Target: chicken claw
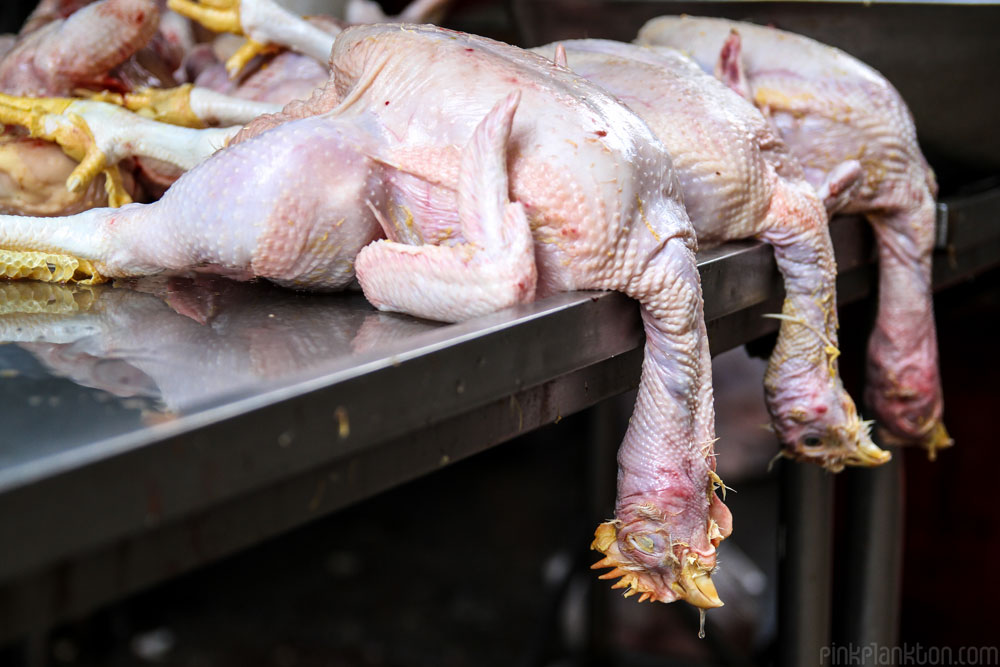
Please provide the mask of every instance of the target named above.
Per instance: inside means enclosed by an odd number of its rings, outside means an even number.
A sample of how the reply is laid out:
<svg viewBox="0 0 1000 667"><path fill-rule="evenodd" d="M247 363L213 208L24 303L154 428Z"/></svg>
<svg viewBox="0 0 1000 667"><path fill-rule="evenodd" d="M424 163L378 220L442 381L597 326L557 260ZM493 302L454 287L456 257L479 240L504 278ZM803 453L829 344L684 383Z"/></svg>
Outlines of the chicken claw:
<svg viewBox="0 0 1000 667"><path fill-rule="evenodd" d="M926 424L924 434L918 437L904 438L896 435L886 428L878 428L877 432L880 441L888 445L901 446L916 444L926 450L929 461L936 461L939 450L949 448L954 445L954 441L948 433L943 423L939 420L933 420L930 424Z"/></svg>
<svg viewBox="0 0 1000 667"><path fill-rule="evenodd" d="M134 92L121 94L106 91L90 95L89 99L123 106L141 116L158 122L190 128L201 129L211 125L244 125L260 115L279 112L282 108L280 104L253 101L222 94L206 88L185 84L178 87L166 89L144 88Z"/></svg>
<svg viewBox="0 0 1000 667"><path fill-rule="evenodd" d="M609 521L598 526L591 548L604 554L605 558L592 565L590 569L614 568L598 577L605 580L621 577L611 588L618 589L625 588L625 598L640 592L639 602L650 600L666 602L682 599L701 609L721 607L723 603L711 578L714 562L709 566L702 562L697 554L687 551L688 545L674 542L664 555L660 567L673 572L673 581L669 581L670 577L658 577L654 569L636 567L636 563L622 554L618 534L619 521ZM652 539L649 545L643 544L642 537L633 535L629 543L636 549L648 554L653 552Z"/></svg>
<svg viewBox="0 0 1000 667"><path fill-rule="evenodd" d="M58 144L66 154L79 162L66 181L66 188L71 192L79 192L89 185L98 174L104 172L106 179L105 185L110 206L119 207L132 201L123 184L121 176L116 165L109 165L106 152L100 148L94 134L86 121L73 108L77 101L67 98L24 98L0 94L0 120L3 124L20 125L27 128L31 136Z"/></svg>
<svg viewBox="0 0 1000 667"><path fill-rule="evenodd" d="M95 284L105 282L106 278L97 271L92 262L67 255L43 252L0 249L0 278L17 280L28 279L44 282L62 283L67 282L75 282L81 284Z"/></svg>
<svg viewBox="0 0 1000 667"><path fill-rule="evenodd" d="M89 185L99 173L104 172L110 207L119 207L132 201L124 186L116 164L125 157L140 156L162 160L188 171L223 146L238 131L239 127L197 130L160 123L105 102L64 98L21 98L0 94L0 123L25 126L33 137L57 143L68 155L80 163L67 178L66 187L71 192L78 192Z"/></svg>
<svg viewBox="0 0 1000 667"><path fill-rule="evenodd" d="M174 11L200 23L205 27L216 32L228 32L246 36L249 41L236 52L226 63L227 70L233 77L256 55L272 51L277 47L286 47L309 56L324 64L328 62L333 43L333 36L283 8L271 0L212 0L196 2L189 0L168 0L168 7Z"/></svg>

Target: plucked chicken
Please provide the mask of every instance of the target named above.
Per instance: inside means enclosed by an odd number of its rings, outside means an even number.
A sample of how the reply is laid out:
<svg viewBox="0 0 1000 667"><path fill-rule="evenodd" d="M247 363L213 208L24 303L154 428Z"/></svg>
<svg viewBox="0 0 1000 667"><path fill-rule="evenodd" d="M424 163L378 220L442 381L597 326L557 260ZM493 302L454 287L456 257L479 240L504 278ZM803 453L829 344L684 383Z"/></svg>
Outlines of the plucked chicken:
<svg viewBox="0 0 1000 667"><path fill-rule="evenodd" d="M818 189L832 212L863 213L874 227L879 257L879 299L875 329L869 341L867 402L873 410L887 442L914 442L927 449L932 459L938 449L952 445L941 420L943 406L931 296L931 257L934 245L936 180L919 148L913 119L899 93L878 72L843 52L799 35L745 23L689 17L660 17L643 26L637 42L679 48L757 105L766 115L804 167L807 179Z"/></svg>
<svg viewBox="0 0 1000 667"><path fill-rule="evenodd" d="M278 54L237 81L215 75L207 64L195 83L167 89L154 89L140 72L139 49L154 49L156 53L140 62L161 61L161 69L180 69L185 55L195 50L187 19L152 0L125 5L117 0L88 1L58 0L41 4L31 16L9 58L0 60L0 92L11 94L0 99L0 122L30 128L29 137L21 133L6 134L0 142L0 212L47 216L74 213L106 202L115 207L132 200L136 179L116 166L124 159L135 170L148 196L159 197L184 171L207 157L235 133L236 127L264 113L274 113L291 100L307 97L330 77L326 64L334 38L346 23L330 16L301 20L268 0L249 2L242 12L235 3L229 14L235 18L231 30L258 34L257 24L289 26L275 34L285 37L311 35L316 58L289 51ZM96 102L116 102L154 120L196 128L221 125L227 129L202 133L180 131L127 115ZM440 11L445 2L440 0L416 0L401 15L422 18ZM354 0L347 7L351 16L388 19L376 4ZM67 97L79 89L101 84L118 91L90 95L95 101L76 101ZM254 54L272 51L278 46L251 41L241 65ZM107 45L118 48L113 56L90 57ZM179 5L204 18L204 7ZM103 173L106 196L101 192L99 174ZM52 128L71 128L56 134ZM110 31L118 40L103 37ZM44 94L57 99L37 99ZM123 23L134 29L122 30Z"/></svg>
<svg viewBox="0 0 1000 667"><path fill-rule="evenodd" d="M56 0L41 3L29 18L11 49L0 60L0 92L28 100L38 97L73 95L78 89L97 89L120 85L120 80L111 73L153 40L159 24L160 13L155 0L101 0L91 3L74 0ZM82 151L76 146L70 147L65 156L58 144L19 132L5 132L0 140L0 211L44 215L56 215L74 212L107 202L106 189L113 200L127 200L134 191L132 175L124 176L113 166L104 170L104 189L100 180L92 186L89 179L72 190L62 185L79 170L72 159L83 159ZM8 105L0 100L0 123L17 124Z"/></svg>
<svg viewBox="0 0 1000 667"><path fill-rule="evenodd" d="M695 239L666 150L642 121L610 95L539 56L486 39L426 26L379 25L353 27L338 35L331 60L333 75L322 93L283 116L260 118L229 146L180 178L157 203L87 211L61 220L0 216L0 246L20 252L6 273L37 275L51 265L61 274L121 276L196 269L247 278L258 275L291 286L327 289L345 286L356 273L370 301L380 307L443 320L459 320L562 290L610 288L638 299L647 336L638 402L620 453L622 498L613 532L599 528L596 547L618 550L630 563L616 572L629 592L665 602L683 598L703 608L721 604L711 579L718 544L731 530L731 516L715 491L710 363L694 249Z"/></svg>
<svg viewBox="0 0 1000 667"><path fill-rule="evenodd" d="M734 239L759 238L773 246L778 266L784 276L786 297L782 308L780 334L765 377L766 399L775 431L788 456L838 470L846 464L878 465L890 457L869 440L867 424L859 419L853 400L843 388L837 369L836 266L823 205L804 178L800 166L758 110L678 52L602 40L577 40L535 49L548 57L562 59L565 53L570 69L615 95L646 121L672 155L686 206L702 248Z"/></svg>

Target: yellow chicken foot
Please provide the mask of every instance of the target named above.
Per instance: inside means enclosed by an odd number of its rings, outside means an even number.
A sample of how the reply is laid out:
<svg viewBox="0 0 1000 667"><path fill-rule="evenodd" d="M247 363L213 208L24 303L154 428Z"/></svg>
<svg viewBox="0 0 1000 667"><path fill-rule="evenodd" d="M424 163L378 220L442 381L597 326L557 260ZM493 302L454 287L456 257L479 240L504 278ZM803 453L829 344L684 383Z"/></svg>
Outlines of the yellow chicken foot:
<svg viewBox="0 0 1000 667"><path fill-rule="evenodd" d="M197 22L215 32L227 32L239 35L245 34L240 18L240 0L205 0L198 2L190 0L168 0L168 8ZM259 42L250 37L224 64L231 78L235 78L255 56L279 51L279 47Z"/></svg>
<svg viewBox="0 0 1000 667"><path fill-rule="evenodd" d="M231 78L236 78L246 67L252 60L258 56L264 56L279 53L282 49L278 45L261 43L251 39L247 39L234 54L227 59L225 66L227 72Z"/></svg>
<svg viewBox="0 0 1000 667"><path fill-rule="evenodd" d="M897 446L906 446L916 444L926 450L929 461L935 461L939 450L954 446L954 442L948 433L942 421L935 420L930 424L926 425L922 435L918 440L900 438L885 428L878 428L879 440L886 445Z"/></svg>
<svg viewBox="0 0 1000 667"><path fill-rule="evenodd" d="M186 0L168 0L167 4L168 8L199 23L213 32L227 32L240 35L245 34L240 20L240 0L202 0L198 1Z"/></svg>
<svg viewBox="0 0 1000 667"><path fill-rule="evenodd" d="M16 280L29 279L44 282L75 282L83 284L94 284L105 282L106 278L100 274L91 262L70 256L54 253L0 249L0 278Z"/></svg>
<svg viewBox="0 0 1000 667"><path fill-rule="evenodd" d="M195 129L202 129L210 125L223 126L244 125L261 115L280 111L283 105L243 99L223 94L190 84L185 84L178 87L167 89L144 88L124 95L107 91L99 93L88 94L90 100L120 105L145 118L163 123Z"/></svg>
<svg viewBox="0 0 1000 667"><path fill-rule="evenodd" d="M137 91L123 94L113 93L106 91L89 95L90 100L115 104L126 108L144 117L161 122L192 128L205 128L205 123L192 111L190 98L193 84L185 84L178 87L166 89L143 88Z"/></svg>
<svg viewBox="0 0 1000 667"><path fill-rule="evenodd" d="M109 103L90 100L68 100L60 98L33 100L0 95L0 123L17 124L27 127L32 136L57 143L70 157L81 162L67 179L67 188L74 193L85 187L101 172L105 173L110 206L116 207L132 201L123 187L116 164L126 157L146 157L164 161L184 171L191 169L225 145L240 130L239 126L221 128L195 129L158 122Z"/></svg>
<svg viewBox="0 0 1000 667"><path fill-rule="evenodd" d="M286 47L327 64L335 37L283 8L272 0L213 0L197 2L190 0L168 0L168 8L191 19L216 32L228 32L246 36L249 40L226 63L227 70L232 77L257 55L273 52L281 47Z"/></svg>
<svg viewBox="0 0 1000 667"><path fill-rule="evenodd" d="M108 196L109 206L119 207L132 201L124 186L116 164L109 165L105 152L101 150L87 122L72 110L76 100L65 98L29 98L0 94L0 123L25 127L33 138L38 138L58 144L64 152L79 163L67 179L66 186L70 192L81 192L102 172L106 175L105 186Z"/></svg>

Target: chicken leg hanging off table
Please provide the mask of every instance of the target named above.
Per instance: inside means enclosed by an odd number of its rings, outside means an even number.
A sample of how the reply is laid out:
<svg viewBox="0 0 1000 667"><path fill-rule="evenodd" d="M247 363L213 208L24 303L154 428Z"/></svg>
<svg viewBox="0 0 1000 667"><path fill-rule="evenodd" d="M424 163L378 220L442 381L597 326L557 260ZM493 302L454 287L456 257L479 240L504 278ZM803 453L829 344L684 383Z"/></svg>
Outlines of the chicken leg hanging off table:
<svg viewBox="0 0 1000 667"><path fill-rule="evenodd" d="M874 445L837 373L836 267L824 207L803 176L801 168L758 110L680 53L603 40L576 40L534 49L547 57L560 58L566 53L568 67L616 96L644 119L672 155L686 206L702 247L730 240L756 237L771 244L785 281L786 295L779 338L765 377L766 399L775 430L788 457L820 464L836 472L846 465L877 465L888 460L890 455Z"/></svg>
<svg viewBox="0 0 1000 667"><path fill-rule="evenodd" d="M692 230L667 153L642 120L603 91L543 58L491 40L425 26L374 25L350 28L337 37L332 57L333 76L323 93L286 117L263 117L247 128L244 137L186 174L157 203L88 211L69 218L37 219L0 215L0 247L35 252L67 272L91 269L110 276L199 268L241 277L260 276L298 287L337 288L350 282L357 255L357 276L371 301L380 307L444 319L461 319L564 289L615 289L639 299L647 340L637 406L619 456L623 488L631 489L613 539L635 559L623 583L646 598L668 601L682 598L704 608L721 604L710 578L717 545L731 530L731 515L716 494L711 373ZM334 110L303 119L309 106ZM391 237L357 252L381 232Z"/></svg>
<svg viewBox="0 0 1000 667"><path fill-rule="evenodd" d="M931 296L931 258L934 242L936 181L919 148L913 119L897 91L878 72L841 51L792 33L740 22L690 17L660 17L644 25L636 41L681 49L762 109L805 168L806 175L833 211L865 214L874 227L879 253L879 299L875 330L869 342L867 403L871 406L888 441L918 443L934 458L938 449L952 445L942 423L942 399Z"/></svg>

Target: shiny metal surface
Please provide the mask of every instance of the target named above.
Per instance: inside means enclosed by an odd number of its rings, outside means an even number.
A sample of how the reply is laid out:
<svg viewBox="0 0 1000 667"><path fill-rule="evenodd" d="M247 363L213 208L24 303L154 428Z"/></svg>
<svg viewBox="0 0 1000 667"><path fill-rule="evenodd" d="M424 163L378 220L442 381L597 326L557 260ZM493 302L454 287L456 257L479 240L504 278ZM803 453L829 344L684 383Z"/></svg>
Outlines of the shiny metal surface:
<svg viewBox="0 0 1000 667"><path fill-rule="evenodd" d="M0 545L0 641L53 620L84 613L101 603L188 570L594 404L637 385L642 339L637 308L618 294L572 293L464 323L449 326L375 312L359 295L301 295L264 285L245 285L219 280L161 280L121 287L69 288L22 284L0 284L0 376ZM759 315L779 310L782 294L769 247L742 242L703 251L700 260L712 348L717 353L774 330L776 323ZM1000 263L999 193L948 202L948 248L938 256L935 278L945 284ZM840 300L862 299L872 291L871 234L861 220L844 218L831 225L841 269Z"/></svg>
<svg viewBox="0 0 1000 667"><path fill-rule="evenodd" d="M841 582L844 599L834 624L838 634L835 641L840 645L869 645L898 646L902 579L905 512L903 452L897 449L890 463L874 469L852 469L847 472L844 549L847 555Z"/></svg>
<svg viewBox="0 0 1000 667"><path fill-rule="evenodd" d="M112 288L99 290L91 310L49 329L58 339L74 328L86 329L84 337L47 355L63 364L58 371L113 391L121 390L92 371L110 362L130 366L113 374L113 381L135 371L144 375L140 383L163 409L144 404L138 411L146 423L103 439L75 440L55 418L63 403L14 394L3 408L12 412L52 406L54 410L24 431L3 431L4 465L0 472L0 543L19 545L0 552L0 579L78 549L96 546L109 537L155 525L260 486L368 448L637 348L642 338L631 302L613 295L568 294L464 324L443 326L375 312L357 295L344 298L297 296L268 287L208 282L206 293L217 300L215 315L202 324L165 306L156 296ZM478 427L471 440L491 437ZM14 507L32 507L31 513L13 511ZM97 482L100 495L86 490Z"/></svg>
<svg viewBox="0 0 1000 667"><path fill-rule="evenodd" d="M803 466L782 460L780 474L781 492L779 512L778 569L778 630L776 664L780 667L798 667L817 663L822 648L830 646L833 542L834 476L818 466Z"/></svg>

